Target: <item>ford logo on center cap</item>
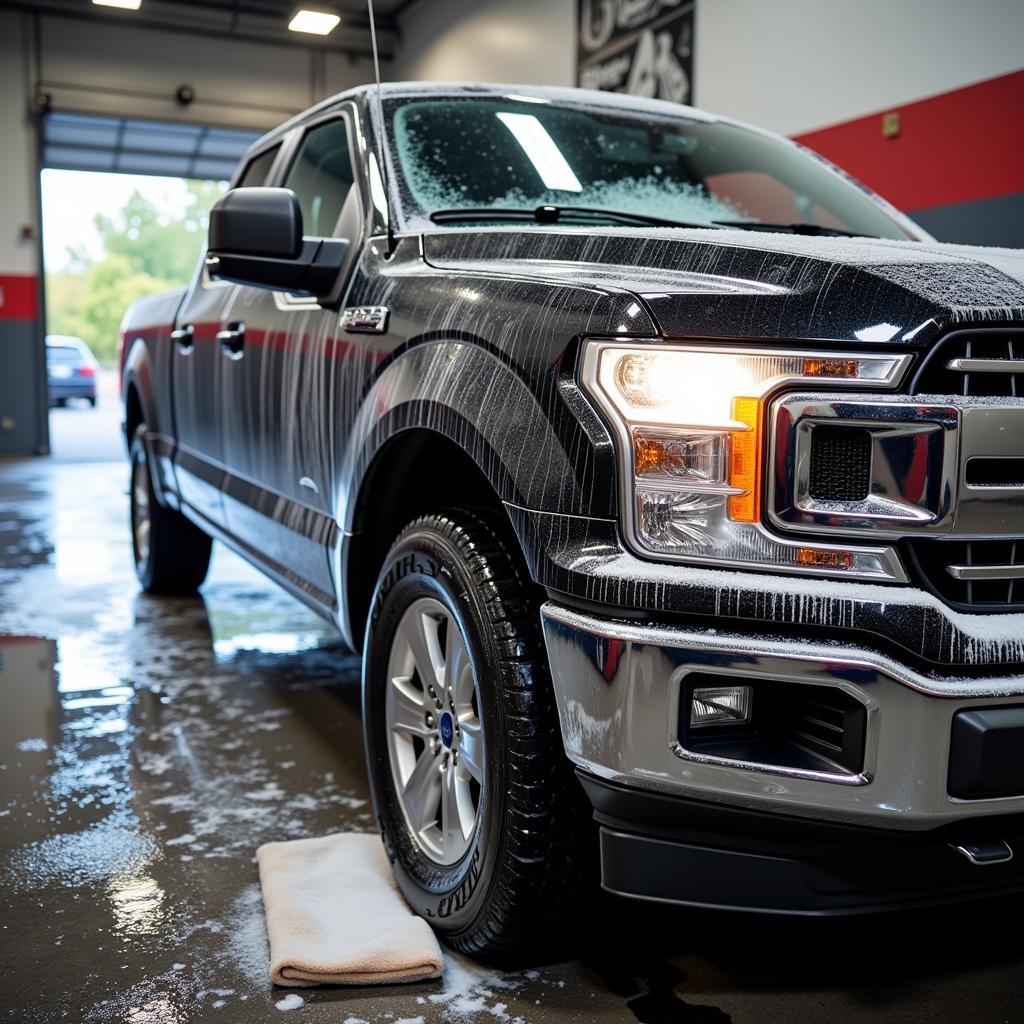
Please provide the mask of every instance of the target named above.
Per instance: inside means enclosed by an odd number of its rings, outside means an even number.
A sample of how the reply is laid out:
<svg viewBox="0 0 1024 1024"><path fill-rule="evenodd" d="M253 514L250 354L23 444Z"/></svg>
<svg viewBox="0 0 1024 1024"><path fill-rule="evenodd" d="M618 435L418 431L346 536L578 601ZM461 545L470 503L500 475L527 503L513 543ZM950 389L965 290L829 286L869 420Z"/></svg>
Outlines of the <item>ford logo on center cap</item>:
<svg viewBox="0 0 1024 1024"><path fill-rule="evenodd" d="M441 715L439 730L441 740L445 747L451 748L454 735L453 719L450 713L446 711Z"/></svg>

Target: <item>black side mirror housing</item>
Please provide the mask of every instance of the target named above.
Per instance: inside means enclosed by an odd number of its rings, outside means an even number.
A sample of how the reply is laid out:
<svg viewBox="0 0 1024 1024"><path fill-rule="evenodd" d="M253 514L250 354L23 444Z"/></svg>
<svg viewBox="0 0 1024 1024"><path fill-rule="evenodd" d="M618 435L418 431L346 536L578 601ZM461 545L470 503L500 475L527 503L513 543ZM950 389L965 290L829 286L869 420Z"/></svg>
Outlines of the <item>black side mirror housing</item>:
<svg viewBox="0 0 1024 1024"><path fill-rule="evenodd" d="M300 254L302 243L302 214L296 194L290 189L262 187L249 187L227 191L213 206L209 220L209 249L214 252L282 259L293 259Z"/></svg>
<svg viewBox="0 0 1024 1024"><path fill-rule="evenodd" d="M320 296L331 294L348 254L349 242L343 239L305 238L302 233L302 214L297 198L289 188L248 187L228 191L212 208L209 222L207 267L210 277L265 289Z"/></svg>

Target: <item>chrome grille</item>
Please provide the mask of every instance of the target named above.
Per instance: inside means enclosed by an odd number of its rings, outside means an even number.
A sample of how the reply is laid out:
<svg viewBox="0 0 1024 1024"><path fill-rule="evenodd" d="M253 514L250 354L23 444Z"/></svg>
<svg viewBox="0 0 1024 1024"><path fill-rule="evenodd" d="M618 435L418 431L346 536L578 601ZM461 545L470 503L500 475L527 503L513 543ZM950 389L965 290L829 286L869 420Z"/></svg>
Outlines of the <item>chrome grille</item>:
<svg viewBox="0 0 1024 1024"><path fill-rule="evenodd" d="M976 611L1011 611L1024 609L1024 540L989 540L917 539L908 543L909 563L926 586L954 608Z"/></svg>
<svg viewBox="0 0 1024 1024"><path fill-rule="evenodd" d="M905 543L906 564L919 583L956 609L978 612L1016 611L1024 609L1024 537L977 537L1019 521L1018 509L1024 489L1024 456L1012 418L995 421L997 402L992 410L970 407L962 413L961 480L957 498L956 527L976 539L942 538L915 538ZM913 383L912 393L1000 399L1024 397L1024 328L990 327L958 330L946 336L925 359ZM971 416L982 429L975 432L966 429ZM1010 409L1005 416L1017 415Z"/></svg>
<svg viewBox="0 0 1024 1024"><path fill-rule="evenodd" d="M936 394L975 397L1024 397L1024 328L986 328L982 329L957 331L947 336L927 358L918 373L912 389L914 394Z"/></svg>

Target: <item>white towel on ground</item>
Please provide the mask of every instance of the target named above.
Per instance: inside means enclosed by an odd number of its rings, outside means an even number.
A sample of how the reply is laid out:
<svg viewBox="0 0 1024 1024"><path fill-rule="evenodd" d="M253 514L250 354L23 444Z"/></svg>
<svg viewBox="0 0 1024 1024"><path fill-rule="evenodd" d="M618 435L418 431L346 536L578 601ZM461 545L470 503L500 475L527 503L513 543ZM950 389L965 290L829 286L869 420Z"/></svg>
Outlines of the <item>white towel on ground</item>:
<svg viewBox="0 0 1024 1024"><path fill-rule="evenodd" d="M318 838L264 844L257 853L270 948L272 982L277 985L306 987L321 984L361 985L415 981L440 977L444 960L436 937L427 922L412 913L396 885L381 841L378 835L341 833Z"/></svg>

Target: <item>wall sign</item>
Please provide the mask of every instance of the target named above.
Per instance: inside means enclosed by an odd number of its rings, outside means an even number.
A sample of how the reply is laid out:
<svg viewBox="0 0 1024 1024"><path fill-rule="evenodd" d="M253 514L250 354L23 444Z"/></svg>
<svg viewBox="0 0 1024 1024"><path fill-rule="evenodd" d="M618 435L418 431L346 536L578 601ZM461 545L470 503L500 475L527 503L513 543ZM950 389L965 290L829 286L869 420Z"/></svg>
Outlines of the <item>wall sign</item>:
<svg viewBox="0 0 1024 1024"><path fill-rule="evenodd" d="M614 91L684 103L692 103L692 62L695 0L579 0L577 80L580 87Z"/></svg>

